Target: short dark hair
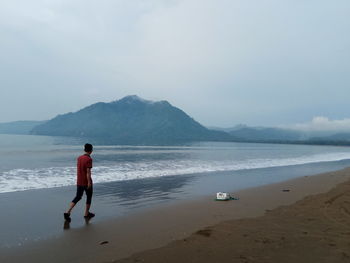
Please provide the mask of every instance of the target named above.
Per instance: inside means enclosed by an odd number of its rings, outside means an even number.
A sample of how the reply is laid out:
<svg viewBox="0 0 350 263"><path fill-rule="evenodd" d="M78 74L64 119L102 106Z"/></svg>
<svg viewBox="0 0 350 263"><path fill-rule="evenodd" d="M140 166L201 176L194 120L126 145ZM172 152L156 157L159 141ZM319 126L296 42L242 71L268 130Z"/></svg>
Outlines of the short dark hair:
<svg viewBox="0 0 350 263"><path fill-rule="evenodd" d="M86 143L84 146L84 151L87 152L92 152L93 151L93 147L92 144Z"/></svg>

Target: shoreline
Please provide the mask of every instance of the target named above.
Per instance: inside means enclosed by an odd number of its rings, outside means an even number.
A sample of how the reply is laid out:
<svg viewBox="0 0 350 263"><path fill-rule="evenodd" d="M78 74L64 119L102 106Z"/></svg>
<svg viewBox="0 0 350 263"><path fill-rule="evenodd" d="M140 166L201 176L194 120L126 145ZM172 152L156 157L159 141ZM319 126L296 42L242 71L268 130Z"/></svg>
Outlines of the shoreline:
<svg viewBox="0 0 350 263"><path fill-rule="evenodd" d="M193 233L206 227L216 225L229 220L235 220L245 218L254 218L263 216L266 212L281 206L288 206L308 196L327 192L337 185L350 179L350 167L342 170L316 175L301 177L278 183L251 188L235 192L234 196L240 197L240 201L214 202L214 196L207 196L199 199L187 201L180 201L173 204L160 205L154 208L150 208L145 211L131 213L127 216L95 224L94 221L82 228L66 231L61 238L46 240L18 248L3 250L0 257L1 262L20 262L24 261L43 262L109 262L126 258L136 253L165 246L173 241L186 239ZM99 245L104 241L108 241L107 245ZM282 191L283 189L290 190L289 192Z"/></svg>
<svg viewBox="0 0 350 263"><path fill-rule="evenodd" d="M350 262L349 242L350 232L350 169L348 168L337 172L315 176L317 180L304 180L305 185L300 185L301 181L297 184L290 182L284 186L291 186L290 191L299 190L298 196L305 189L311 190L314 194L308 194L303 198L295 200L290 204L280 205L271 209L266 209L263 215L250 217L232 218L200 229L185 238L173 241L162 247L133 254L132 256L119 260L114 261L114 263L148 262L156 263L167 262L171 263L180 262L206 263L217 262L274 263L316 262L323 263L333 262L337 263ZM318 187L310 187L310 183L329 183L333 184L337 180L336 185L329 190L327 186L319 193L313 191ZM342 176L345 181L339 180L338 176ZM276 189L272 186L271 190Z"/></svg>

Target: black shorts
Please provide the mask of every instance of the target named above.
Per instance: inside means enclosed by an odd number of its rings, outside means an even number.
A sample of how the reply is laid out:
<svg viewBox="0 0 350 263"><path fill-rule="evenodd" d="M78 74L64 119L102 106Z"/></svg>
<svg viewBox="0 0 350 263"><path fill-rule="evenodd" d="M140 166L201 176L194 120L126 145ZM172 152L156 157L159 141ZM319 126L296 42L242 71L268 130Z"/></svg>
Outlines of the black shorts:
<svg viewBox="0 0 350 263"><path fill-rule="evenodd" d="M77 190L75 198L71 201L76 204L77 203L80 201L83 195L84 191L85 191L87 197L86 202L86 204L91 204L92 196L93 192L93 188L92 185L89 189L87 186L83 186L77 185Z"/></svg>

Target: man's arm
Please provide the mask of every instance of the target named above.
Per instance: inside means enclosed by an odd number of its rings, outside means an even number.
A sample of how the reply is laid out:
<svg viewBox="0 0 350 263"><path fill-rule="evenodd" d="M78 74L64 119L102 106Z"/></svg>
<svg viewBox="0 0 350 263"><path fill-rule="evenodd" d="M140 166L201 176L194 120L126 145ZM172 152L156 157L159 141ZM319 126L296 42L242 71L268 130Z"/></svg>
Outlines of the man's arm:
<svg viewBox="0 0 350 263"><path fill-rule="evenodd" d="M92 184L91 173L91 168L87 168L87 173L86 173L88 184L88 188L91 188Z"/></svg>

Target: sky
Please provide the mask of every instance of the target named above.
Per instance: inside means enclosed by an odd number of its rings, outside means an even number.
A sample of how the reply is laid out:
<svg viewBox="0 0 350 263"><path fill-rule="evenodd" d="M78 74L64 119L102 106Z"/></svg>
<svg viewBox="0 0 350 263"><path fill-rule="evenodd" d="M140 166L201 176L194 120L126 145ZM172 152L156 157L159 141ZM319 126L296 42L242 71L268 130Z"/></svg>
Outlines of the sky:
<svg viewBox="0 0 350 263"><path fill-rule="evenodd" d="M73 112L96 102L109 102L134 94L148 100L166 100L206 126L231 127L238 124L245 124L253 126L273 126L286 125L312 129L321 123L329 127L350 127L349 99L350 95L350 0L327 1L323 0L114 0L0 0L0 122L23 120L46 120L67 112Z"/></svg>

